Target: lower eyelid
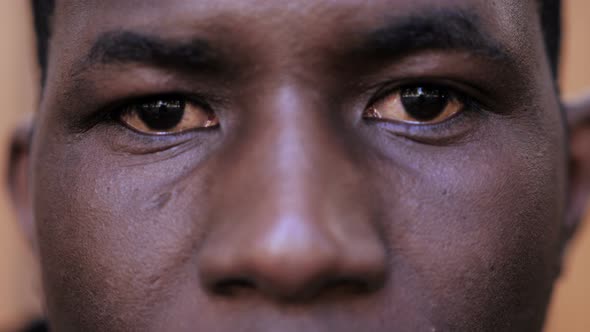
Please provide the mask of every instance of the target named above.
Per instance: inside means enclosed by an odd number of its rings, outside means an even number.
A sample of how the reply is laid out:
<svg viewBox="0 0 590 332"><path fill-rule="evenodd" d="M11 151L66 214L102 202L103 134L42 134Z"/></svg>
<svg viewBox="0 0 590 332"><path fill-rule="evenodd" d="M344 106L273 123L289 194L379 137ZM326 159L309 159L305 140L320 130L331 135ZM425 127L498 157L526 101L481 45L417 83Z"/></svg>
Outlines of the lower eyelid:
<svg viewBox="0 0 590 332"><path fill-rule="evenodd" d="M122 138L122 140L125 144L134 145L138 144L143 145L150 145L155 146L170 145L175 143L178 141L188 140L190 135L187 133L180 133L176 135L152 135L140 132L119 122L120 123L114 123L108 124L108 128L107 130L113 138Z"/></svg>
<svg viewBox="0 0 590 332"><path fill-rule="evenodd" d="M151 163L170 159L185 153L193 153L190 151L195 151L198 155L202 155L204 151L211 150L210 140L204 137L195 136L179 140L175 140L167 142L159 142L157 145L152 142L144 142L143 138L133 143L125 142L114 142L110 144L111 150L115 153L122 154L124 162L130 165Z"/></svg>
<svg viewBox="0 0 590 332"><path fill-rule="evenodd" d="M388 119L365 119L365 123L371 126L375 126L377 130L383 130L388 134L407 139L420 143L432 145L446 145L460 140L476 130L479 123L482 120L483 112L469 108L457 113L446 120L435 124L413 124L387 120Z"/></svg>

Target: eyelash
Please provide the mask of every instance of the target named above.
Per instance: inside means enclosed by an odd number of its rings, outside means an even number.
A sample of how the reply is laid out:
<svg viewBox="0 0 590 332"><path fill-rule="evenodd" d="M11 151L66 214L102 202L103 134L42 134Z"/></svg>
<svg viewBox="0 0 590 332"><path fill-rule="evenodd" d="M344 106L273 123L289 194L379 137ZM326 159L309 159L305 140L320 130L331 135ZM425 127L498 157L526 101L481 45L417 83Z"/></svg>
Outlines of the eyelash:
<svg viewBox="0 0 590 332"><path fill-rule="evenodd" d="M458 113L446 120L438 123L428 124L414 124L397 122L385 119L362 119L370 126L376 126L382 128L387 133L395 137L399 137L419 143L424 143L430 145L442 145L454 142L456 138L461 137L469 132L468 127L469 122L486 115L487 107L481 102L479 98L472 96L478 94L478 89L470 86L465 87L452 83L433 80L411 80L399 82L379 84L372 87L374 91L363 109L366 109L406 87L424 86L425 85L437 87L445 90L464 105L464 109ZM476 90L473 92L462 92L465 91Z"/></svg>
<svg viewBox="0 0 590 332"><path fill-rule="evenodd" d="M401 131L410 135L420 135L420 133L443 136L452 131L454 126L459 122L468 116L482 114L485 109L481 102L475 98L446 82L438 82L434 80L411 80L393 83L384 83L368 88L375 91L365 105L365 109L405 87L426 85L439 87L449 92L450 94L464 105L464 110L451 118L440 123L430 124L404 124L402 123L385 125L396 129L394 131ZM121 122L120 117L123 112L131 106L152 99L183 99L195 103L212 112L217 113L203 97L199 96L193 96L183 93L172 92L168 93L155 94L130 98L116 103L103 109L103 112L98 112L96 117L84 126L88 129L98 124L116 125L129 130L126 125ZM134 132L135 136L145 136L151 141L169 140L175 138L185 137L195 131L190 131L176 135L169 135L161 137L149 137L145 134ZM375 122L392 123L385 119L364 119L369 122Z"/></svg>
<svg viewBox="0 0 590 332"><path fill-rule="evenodd" d="M115 103L102 109L104 110L97 113L98 117L95 122L96 123L120 124L122 126L128 128L120 120L120 116L132 106L141 104L151 100L182 100L193 103L198 105L208 112L215 112L209 103L205 102L205 98L184 93L177 93L174 92L170 93L161 93L129 98Z"/></svg>
<svg viewBox="0 0 590 332"><path fill-rule="evenodd" d="M445 82L440 82L426 79L424 80L411 80L393 83L387 82L369 87L369 91L376 89L369 101L364 107L367 108L396 92L406 87L425 86L430 86L440 88L447 91L458 100L465 104L467 109L479 111L485 109L484 105L477 98L469 96L469 94L461 91L461 88L455 86ZM467 89L473 89L472 87Z"/></svg>

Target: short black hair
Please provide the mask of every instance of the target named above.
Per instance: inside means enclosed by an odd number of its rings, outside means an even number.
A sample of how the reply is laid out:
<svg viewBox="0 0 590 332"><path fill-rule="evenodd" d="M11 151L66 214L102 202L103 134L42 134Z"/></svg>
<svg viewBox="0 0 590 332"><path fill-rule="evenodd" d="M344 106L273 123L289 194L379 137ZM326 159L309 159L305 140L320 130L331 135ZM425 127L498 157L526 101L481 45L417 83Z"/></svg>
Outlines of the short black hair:
<svg viewBox="0 0 590 332"><path fill-rule="evenodd" d="M562 25L562 5L561 0L540 0L540 10L541 26L543 31L546 51L549 59L552 72L555 78L557 78L559 65L561 47Z"/></svg>
<svg viewBox="0 0 590 332"><path fill-rule="evenodd" d="M561 36L561 0L539 0L541 25L543 31L546 51L549 59L553 75L557 79L560 54ZM51 35L51 19L55 5L55 0L31 0L36 36L38 58L38 62L41 68L42 81L44 81L46 76L49 39Z"/></svg>
<svg viewBox="0 0 590 332"><path fill-rule="evenodd" d="M51 19L55 6L55 0L31 0L31 4L33 17L34 27L36 38L37 54L37 58L41 71L41 77L43 83L46 76L48 56L48 49L51 32Z"/></svg>

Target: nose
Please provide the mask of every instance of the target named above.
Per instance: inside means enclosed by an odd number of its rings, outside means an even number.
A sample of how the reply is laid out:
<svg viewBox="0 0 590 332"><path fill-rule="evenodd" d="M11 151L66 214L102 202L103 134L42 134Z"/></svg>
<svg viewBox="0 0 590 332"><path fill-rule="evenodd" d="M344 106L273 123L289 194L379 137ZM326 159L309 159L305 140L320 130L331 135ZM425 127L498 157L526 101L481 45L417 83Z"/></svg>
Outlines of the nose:
<svg viewBox="0 0 590 332"><path fill-rule="evenodd" d="M382 284L384 272L384 255L374 243L360 243L355 239L349 241L326 234L328 230L321 230L312 225L310 220L303 220L296 216L286 217L276 219L269 230L253 230L250 234L233 239L232 243L222 242L226 245L209 246L207 252L202 254L200 262L200 271L203 282L210 292L221 295L245 295L248 291L258 293L264 297L282 301L296 301L312 299L318 296L340 293L349 295L370 293ZM256 233L255 240L248 238Z"/></svg>
<svg viewBox="0 0 590 332"><path fill-rule="evenodd" d="M285 92L273 104L274 113L266 113L264 127L255 126L248 131L251 135L247 137L242 136L233 149L223 155L228 159L221 161L218 173L223 175L212 191L207 231L198 253L199 276L204 287L210 294L238 298L253 294L277 301L302 301L321 298L329 294L348 295L370 294L382 286L386 275L386 249L381 237L362 163L354 161L353 154L340 139L343 130L330 125L318 115L310 117L300 110L314 107L312 103L304 104L292 93Z"/></svg>

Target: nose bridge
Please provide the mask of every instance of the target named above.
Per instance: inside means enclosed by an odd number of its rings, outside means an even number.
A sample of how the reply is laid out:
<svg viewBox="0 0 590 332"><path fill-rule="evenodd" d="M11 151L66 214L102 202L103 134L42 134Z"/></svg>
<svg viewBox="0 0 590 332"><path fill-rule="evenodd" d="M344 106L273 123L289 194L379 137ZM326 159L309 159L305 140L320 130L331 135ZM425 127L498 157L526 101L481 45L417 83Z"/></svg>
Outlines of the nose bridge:
<svg viewBox="0 0 590 332"><path fill-rule="evenodd" d="M256 125L252 126L252 141L248 145L252 148L241 150L242 156L237 164L241 168L249 169L248 175L235 183L247 183L240 188L257 188L257 192L261 195L257 201L250 204L243 215L256 215L255 219L259 222L269 222L277 225L282 220L297 220L308 223L308 227L321 228L342 226L343 220L352 218L355 202L361 201L357 198L353 199L355 194L364 192L361 165L354 162L353 153L341 143L341 136L346 134L333 122L334 116L319 96L305 88L292 84L285 84L269 95L270 101L258 106L261 110L255 118L259 118Z"/></svg>
<svg viewBox="0 0 590 332"><path fill-rule="evenodd" d="M276 113L273 117L274 127L266 133L269 135L263 153L268 153L268 165L274 168L274 174L277 178L272 183L281 207L286 208L283 204L292 205L309 205L317 205L318 199L330 188L326 187L332 177L336 177L339 173L351 168L351 164L346 155L346 151L335 142L338 135L328 124L328 116L326 109L322 109L321 102L312 97L307 97L295 87L284 87L278 91L273 108L267 110Z"/></svg>
<svg viewBox="0 0 590 332"><path fill-rule="evenodd" d="M232 161L225 162L234 166L230 186L237 185L236 194L241 189L256 188L258 195L264 195L265 215L269 215L270 209L279 214L291 214L304 211L311 212L313 206L318 208L327 206L327 201L335 197L323 197L335 187L359 181L360 176L350 151L340 143L340 136L344 135L332 121L333 117L322 99L307 88L292 84L283 84L261 97L251 107L257 109L252 111L243 134L238 138L239 142L230 153ZM249 205L248 210L254 206Z"/></svg>
<svg viewBox="0 0 590 332"><path fill-rule="evenodd" d="M226 281L240 279L266 295L277 297L309 296L333 282L345 280L366 287L382 277L384 270L384 251L379 237L370 221L371 213L368 206L358 203L365 200L354 195L364 191L359 172L344 148L338 145L338 130L326 123L328 117L320 102L292 86L286 86L275 92L256 118L262 118L247 131L252 134L241 142L242 148L236 150L238 157L227 177L223 178L220 188L223 192L212 199L214 211L210 218L211 230L200 252L200 266L201 276L206 285L226 285Z"/></svg>

